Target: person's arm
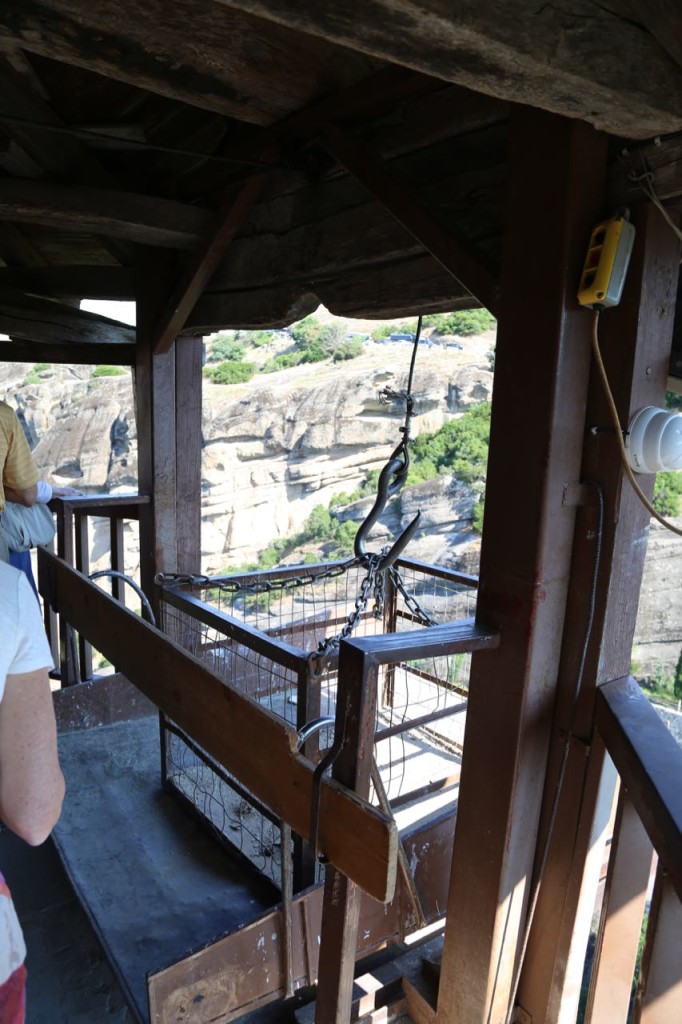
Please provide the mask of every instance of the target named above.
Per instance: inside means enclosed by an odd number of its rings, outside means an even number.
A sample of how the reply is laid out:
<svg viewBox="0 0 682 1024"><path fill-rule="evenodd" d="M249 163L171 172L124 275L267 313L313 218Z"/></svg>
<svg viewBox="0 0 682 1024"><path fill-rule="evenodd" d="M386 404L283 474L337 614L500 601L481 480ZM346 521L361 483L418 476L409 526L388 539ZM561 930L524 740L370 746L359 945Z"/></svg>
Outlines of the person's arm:
<svg viewBox="0 0 682 1024"><path fill-rule="evenodd" d="M64 780L58 763L56 726L47 667L30 672L8 675L0 708L0 817L10 829L31 845L38 845L45 841L59 817L65 790Z"/></svg>
<svg viewBox="0 0 682 1024"><path fill-rule="evenodd" d="M4 488L5 500L30 507L37 501L38 487L36 483L26 488L21 489L13 488L5 484Z"/></svg>

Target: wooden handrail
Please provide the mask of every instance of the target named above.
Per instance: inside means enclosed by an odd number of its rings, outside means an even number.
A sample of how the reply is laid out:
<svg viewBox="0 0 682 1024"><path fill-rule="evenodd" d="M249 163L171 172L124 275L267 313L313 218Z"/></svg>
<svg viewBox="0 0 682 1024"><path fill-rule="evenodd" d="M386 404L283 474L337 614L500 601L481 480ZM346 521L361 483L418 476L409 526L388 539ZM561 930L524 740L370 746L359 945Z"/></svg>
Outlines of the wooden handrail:
<svg viewBox="0 0 682 1024"><path fill-rule="evenodd" d="M678 896L682 901L682 751L632 677L623 677L604 684L597 690L596 709L596 724L620 777L661 861L667 870Z"/></svg>

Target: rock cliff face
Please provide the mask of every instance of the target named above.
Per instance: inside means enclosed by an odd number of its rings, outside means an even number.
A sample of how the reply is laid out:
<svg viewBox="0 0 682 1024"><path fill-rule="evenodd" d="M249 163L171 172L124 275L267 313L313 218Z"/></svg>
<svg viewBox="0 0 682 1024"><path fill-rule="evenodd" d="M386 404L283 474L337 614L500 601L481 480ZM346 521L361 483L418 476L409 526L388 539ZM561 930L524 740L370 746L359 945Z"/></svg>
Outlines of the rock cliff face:
<svg viewBox="0 0 682 1024"><path fill-rule="evenodd" d="M223 387L204 382L202 487L202 571L212 573L254 558L272 540L295 533L316 505L326 505L336 493L353 491L369 469L382 467L400 439L404 405L399 402L384 404L380 394L385 387L400 392L406 385L409 346L367 346L367 355L337 368L319 364L255 378L246 385ZM137 441L130 375L94 378L89 367L52 367L37 373L27 364L0 365L0 396L17 409L44 477L94 493L132 491L137 487ZM399 504L391 508L372 534L372 548L395 536L420 509L423 522L408 551L412 557L476 573L480 539L470 530L474 493L448 476L403 490ZM652 527L637 628L635 657L641 673L673 672L682 642L682 547L677 538L654 523ZM462 351L420 350L414 389L416 400L412 434L434 430L469 405L490 398L492 381L485 356L491 340L472 339ZM343 510L342 516L360 522L374 501L370 497ZM95 567L107 540L105 530L94 532L92 556Z"/></svg>

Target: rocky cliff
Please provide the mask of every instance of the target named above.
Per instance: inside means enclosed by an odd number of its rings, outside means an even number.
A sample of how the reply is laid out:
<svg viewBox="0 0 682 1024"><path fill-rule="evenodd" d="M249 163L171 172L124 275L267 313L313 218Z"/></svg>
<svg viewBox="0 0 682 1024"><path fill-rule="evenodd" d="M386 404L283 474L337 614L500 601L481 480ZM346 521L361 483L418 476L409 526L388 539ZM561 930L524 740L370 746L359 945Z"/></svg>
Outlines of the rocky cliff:
<svg viewBox="0 0 682 1024"><path fill-rule="evenodd" d="M316 505L326 505L336 493L353 491L369 469L382 467L400 438L403 410L401 403L383 404L381 389L402 390L406 384L410 347L367 345L363 357L337 366L316 364L256 377L247 384L227 387L204 382L202 497L202 571L210 573L254 558L270 541L296 532ZM129 492L137 487L137 442L130 376L92 377L92 367L47 367L37 372L28 364L0 365L0 395L17 409L45 478L93 492ZM474 494L450 477L441 477L403 491L399 508L392 509L372 536L377 547L406 524L418 508L422 511L422 528L408 550L414 558L476 572L480 539L470 530ZM635 656L642 674L674 670L682 641L682 547L678 538L653 523L637 628ZM491 338L465 340L463 350L427 349L419 352L414 388L416 400L412 434L435 430L467 406L490 398L492 379L486 360ZM341 515L360 521L373 502L370 497L346 509ZM106 537L96 532L92 542L95 567Z"/></svg>

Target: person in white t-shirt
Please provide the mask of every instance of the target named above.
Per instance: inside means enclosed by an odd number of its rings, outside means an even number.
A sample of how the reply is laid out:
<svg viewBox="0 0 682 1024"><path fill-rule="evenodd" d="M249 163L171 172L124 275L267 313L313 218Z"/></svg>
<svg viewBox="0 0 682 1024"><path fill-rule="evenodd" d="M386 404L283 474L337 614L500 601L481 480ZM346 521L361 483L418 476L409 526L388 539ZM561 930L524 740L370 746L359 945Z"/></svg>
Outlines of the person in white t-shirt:
<svg viewBox="0 0 682 1024"><path fill-rule="evenodd" d="M24 573L0 561L0 818L6 826L31 845L39 845L48 837L60 814L65 788L58 761L56 726L48 673L53 665L37 602ZM23 1024L25 1017L26 948L9 890L0 874L0 1021L4 1024Z"/></svg>

